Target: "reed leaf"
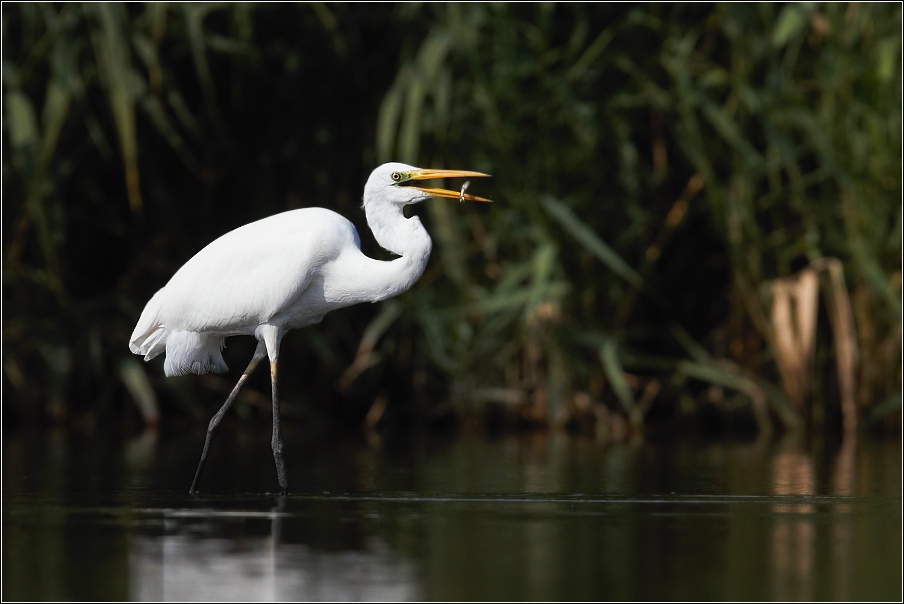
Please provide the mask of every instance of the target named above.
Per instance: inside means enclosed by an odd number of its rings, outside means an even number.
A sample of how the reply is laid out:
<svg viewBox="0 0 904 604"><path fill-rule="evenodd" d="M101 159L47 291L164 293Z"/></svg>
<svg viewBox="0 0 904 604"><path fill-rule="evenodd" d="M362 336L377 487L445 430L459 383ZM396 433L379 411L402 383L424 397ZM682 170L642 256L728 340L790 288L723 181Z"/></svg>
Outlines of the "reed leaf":
<svg viewBox="0 0 904 604"><path fill-rule="evenodd" d="M139 182L138 155L138 145L135 118L135 100L136 94L134 80L135 76L130 65L130 51L125 30L125 9L123 5L115 3L99 3L92 6L100 25L93 36L98 68L107 91L109 104L113 114L125 168L125 178L129 204L133 213L141 213L143 204Z"/></svg>
<svg viewBox="0 0 904 604"><path fill-rule="evenodd" d="M366 254L380 256L359 211L362 184L376 163L392 161L493 173L480 187L495 204L431 203L421 211L435 248L421 282L375 315L367 304L345 309L286 342L281 361L306 371L284 372L287 400L336 402L322 407L337 418L362 418L373 408L417 418L474 412L498 402L523 425L569 422L580 414L569 402L587 397L640 425L642 411L660 417L696 412L723 387L751 400L759 427L801 425L801 392L863 416L901 390L901 7L894 4L685 5L479 4L348 5L3 3L2 55L4 114L4 388L13 393L3 419L52 417L57 422L94 413L142 420L134 405L111 404L129 389L104 371L130 357L124 344L145 301L198 249L239 224L293 208L320 204L354 221ZM195 416L209 399L220 399L223 381L159 381L150 368L151 386L159 391L161 422L170 414ZM795 275L822 262L828 321L812 321L791 291ZM374 380L341 380L359 351L363 368L380 361ZM823 427L841 430L847 410ZM838 389L823 386L837 376L844 381Z"/></svg>
<svg viewBox="0 0 904 604"><path fill-rule="evenodd" d="M643 285L643 280L617 253L570 211L564 203L557 199L550 196L546 196L540 199L541 204L573 238L583 245L585 249L613 271L633 286L639 288Z"/></svg>

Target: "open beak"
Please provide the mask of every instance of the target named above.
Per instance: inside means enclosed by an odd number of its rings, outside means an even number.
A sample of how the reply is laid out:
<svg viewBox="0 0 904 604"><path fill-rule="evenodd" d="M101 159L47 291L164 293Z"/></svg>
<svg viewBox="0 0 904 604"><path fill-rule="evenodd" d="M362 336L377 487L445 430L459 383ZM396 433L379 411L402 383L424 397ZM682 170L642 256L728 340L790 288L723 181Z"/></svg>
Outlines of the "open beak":
<svg viewBox="0 0 904 604"><path fill-rule="evenodd" d="M449 170L422 169L411 172L407 182L438 179L445 178L470 178L489 177L492 175L471 171ZM460 191L455 191L437 188L429 188L413 185L409 185L422 191L433 197L444 197L479 202L492 202L492 200L464 193Z"/></svg>

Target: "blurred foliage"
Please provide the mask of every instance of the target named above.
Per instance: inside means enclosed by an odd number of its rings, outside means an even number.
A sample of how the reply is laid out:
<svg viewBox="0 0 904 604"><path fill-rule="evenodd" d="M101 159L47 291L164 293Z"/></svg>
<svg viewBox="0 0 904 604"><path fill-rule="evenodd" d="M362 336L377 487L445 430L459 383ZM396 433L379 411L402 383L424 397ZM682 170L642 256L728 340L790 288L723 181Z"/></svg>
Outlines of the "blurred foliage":
<svg viewBox="0 0 904 604"><path fill-rule="evenodd" d="M359 211L362 185L375 165L392 159L422 166L482 170L496 176L471 191L497 200L489 207L433 201L418 208L436 245L427 272L413 289L391 302L348 308L284 341L286 415L309 417L316 408L352 424L391 421L418 425L475 412L509 421L614 430L684 417L736 417L761 426L840 425L832 330L823 311L815 334L815 383L808 408L791 405L778 383L769 285L825 257L842 260L859 348L856 395L863 414L901 409L901 6L896 4L520 5L22 4L3 4L3 383L5 420L84 419L153 414L157 392L164 418L197 418L232 385L220 376L163 380L158 358L142 376L126 342L143 305L193 253L230 228L283 210L318 205L336 210L357 224L366 253L383 258ZM267 414L268 401L252 388L237 409L241 415ZM254 345L239 341L226 352L232 368L243 367Z"/></svg>

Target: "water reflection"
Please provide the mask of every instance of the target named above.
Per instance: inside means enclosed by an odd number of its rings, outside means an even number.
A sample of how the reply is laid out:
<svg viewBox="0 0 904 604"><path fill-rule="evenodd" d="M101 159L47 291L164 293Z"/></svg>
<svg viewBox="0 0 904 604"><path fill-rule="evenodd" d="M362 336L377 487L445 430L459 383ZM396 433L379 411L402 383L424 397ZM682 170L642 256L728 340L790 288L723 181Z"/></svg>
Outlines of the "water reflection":
<svg viewBox="0 0 904 604"><path fill-rule="evenodd" d="M135 601L405 601L422 599L416 563L396 555L380 538L369 539L362 551L323 552L305 545L280 543L278 531L267 537L248 537L234 539L193 535L179 527L185 516L179 516L179 523L167 518L167 532L178 526L176 533L157 537L137 536L131 540L129 551L129 599ZM274 519L274 531L279 530Z"/></svg>
<svg viewBox="0 0 904 604"><path fill-rule="evenodd" d="M285 525L293 521L293 515L286 512L288 496L279 495L270 511L256 511L209 508L138 510L149 519L145 524L153 527L162 521L163 536L135 536L129 544L129 599L136 601L405 601L422 599L417 564L397 554L381 538L363 535L353 551L323 551L306 544L287 543ZM321 518L327 531L338 528L329 520Z"/></svg>
<svg viewBox="0 0 904 604"><path fill-rule="evenodd" d="M845 520L832 523L831 534L833 581L832 599L843 600L850 598L852 583L849 557L854 550L854 528L850 519L855 510L851 504L842 502L835 505L834 510L837 515ZM832 493L843 496L856 496L856 432L846 434L839 450L834 459L832 471Z"/></svg>
<svg viewBox="0 0 904 604"><path fill-rule="evenodd" d="M813 515L814 507L811 503L792 504L780 503L773 506L776 517L772 532L772 586L774 597L779 600L812 600L813 560L816 534ZM811 495L815 493L816 480L813 460L798 442L793 441L784 445L772 462L773 492L777 495Z"/></svg>
<svg viewBox="0 0 904 604"><path fill-rule="evenodd" d="M93 436L5 439L3 466L3 598L17 600L361 600L530 600L675 600L896 599L901 585L901 445L847 441L829 455L816 456L800 442L602 444L558 434L492 441L473 440L387 453L363 445L295 443L290 484L304 486L288 498L263 494L273 483L268 434L235 433L221 439L204 497L192 498L184 492L196 462L197 441L180 442L151 433L118 445Z"/></svg>
<svg viewBox="0 0 904 604"><path fill-rule="evenodd" d="M804 496L804 502L792 503L777 503L771 507L776 514L772 530L772 580L773 598L780 600L810 600L815 598L814 587L816 559L820 527L827 525L827 542L822 546L828 550L828 564L831 569L831 598L843 600L851 598L851 554L853 550L854 520L858 511L851 498L856 494L856 434L848 434L831 463L828 491L841 497L829 506L819 506L806 500L817 493L817 479L814 458L799 442L791 441L782 444L772 462L773 493L780 496ZM826 522L825 513L831 513L831 522Z"/></svg>
<svg viewBox="0 0 904 604"><path fill-rule="evenodd" d="M813 559L816 531L811 519L789 519L785 518L776 521L773 531L773 551L772 564L773 592L775 599L780 601L801 600L812 600Z"/></svg>

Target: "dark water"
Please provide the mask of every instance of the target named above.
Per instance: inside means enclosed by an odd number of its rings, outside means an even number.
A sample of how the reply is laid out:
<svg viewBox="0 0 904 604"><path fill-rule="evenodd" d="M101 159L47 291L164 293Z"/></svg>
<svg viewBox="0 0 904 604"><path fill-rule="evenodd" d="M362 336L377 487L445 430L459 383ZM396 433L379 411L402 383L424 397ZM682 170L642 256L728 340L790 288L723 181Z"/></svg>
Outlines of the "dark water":
<svg viewBox="0 0 904 604"><path fill-rule="evenodd" d="M113 442L96 435L8 435L3 442L3 600L16 600L359 600L457 599L472 600L711 600L900 600L902 581L901 443L847 442L838 449L815 451L796 441L710 444L606 444L554 435L492 441L466 440L440 445L427 442L396 453L360 444L305 444L288 434L290 496L275 496L276 482L266 431L236 430L218 437L197 498L187 494L200 446L200 435L166 440L149 433L126 443Z"/></svg>

